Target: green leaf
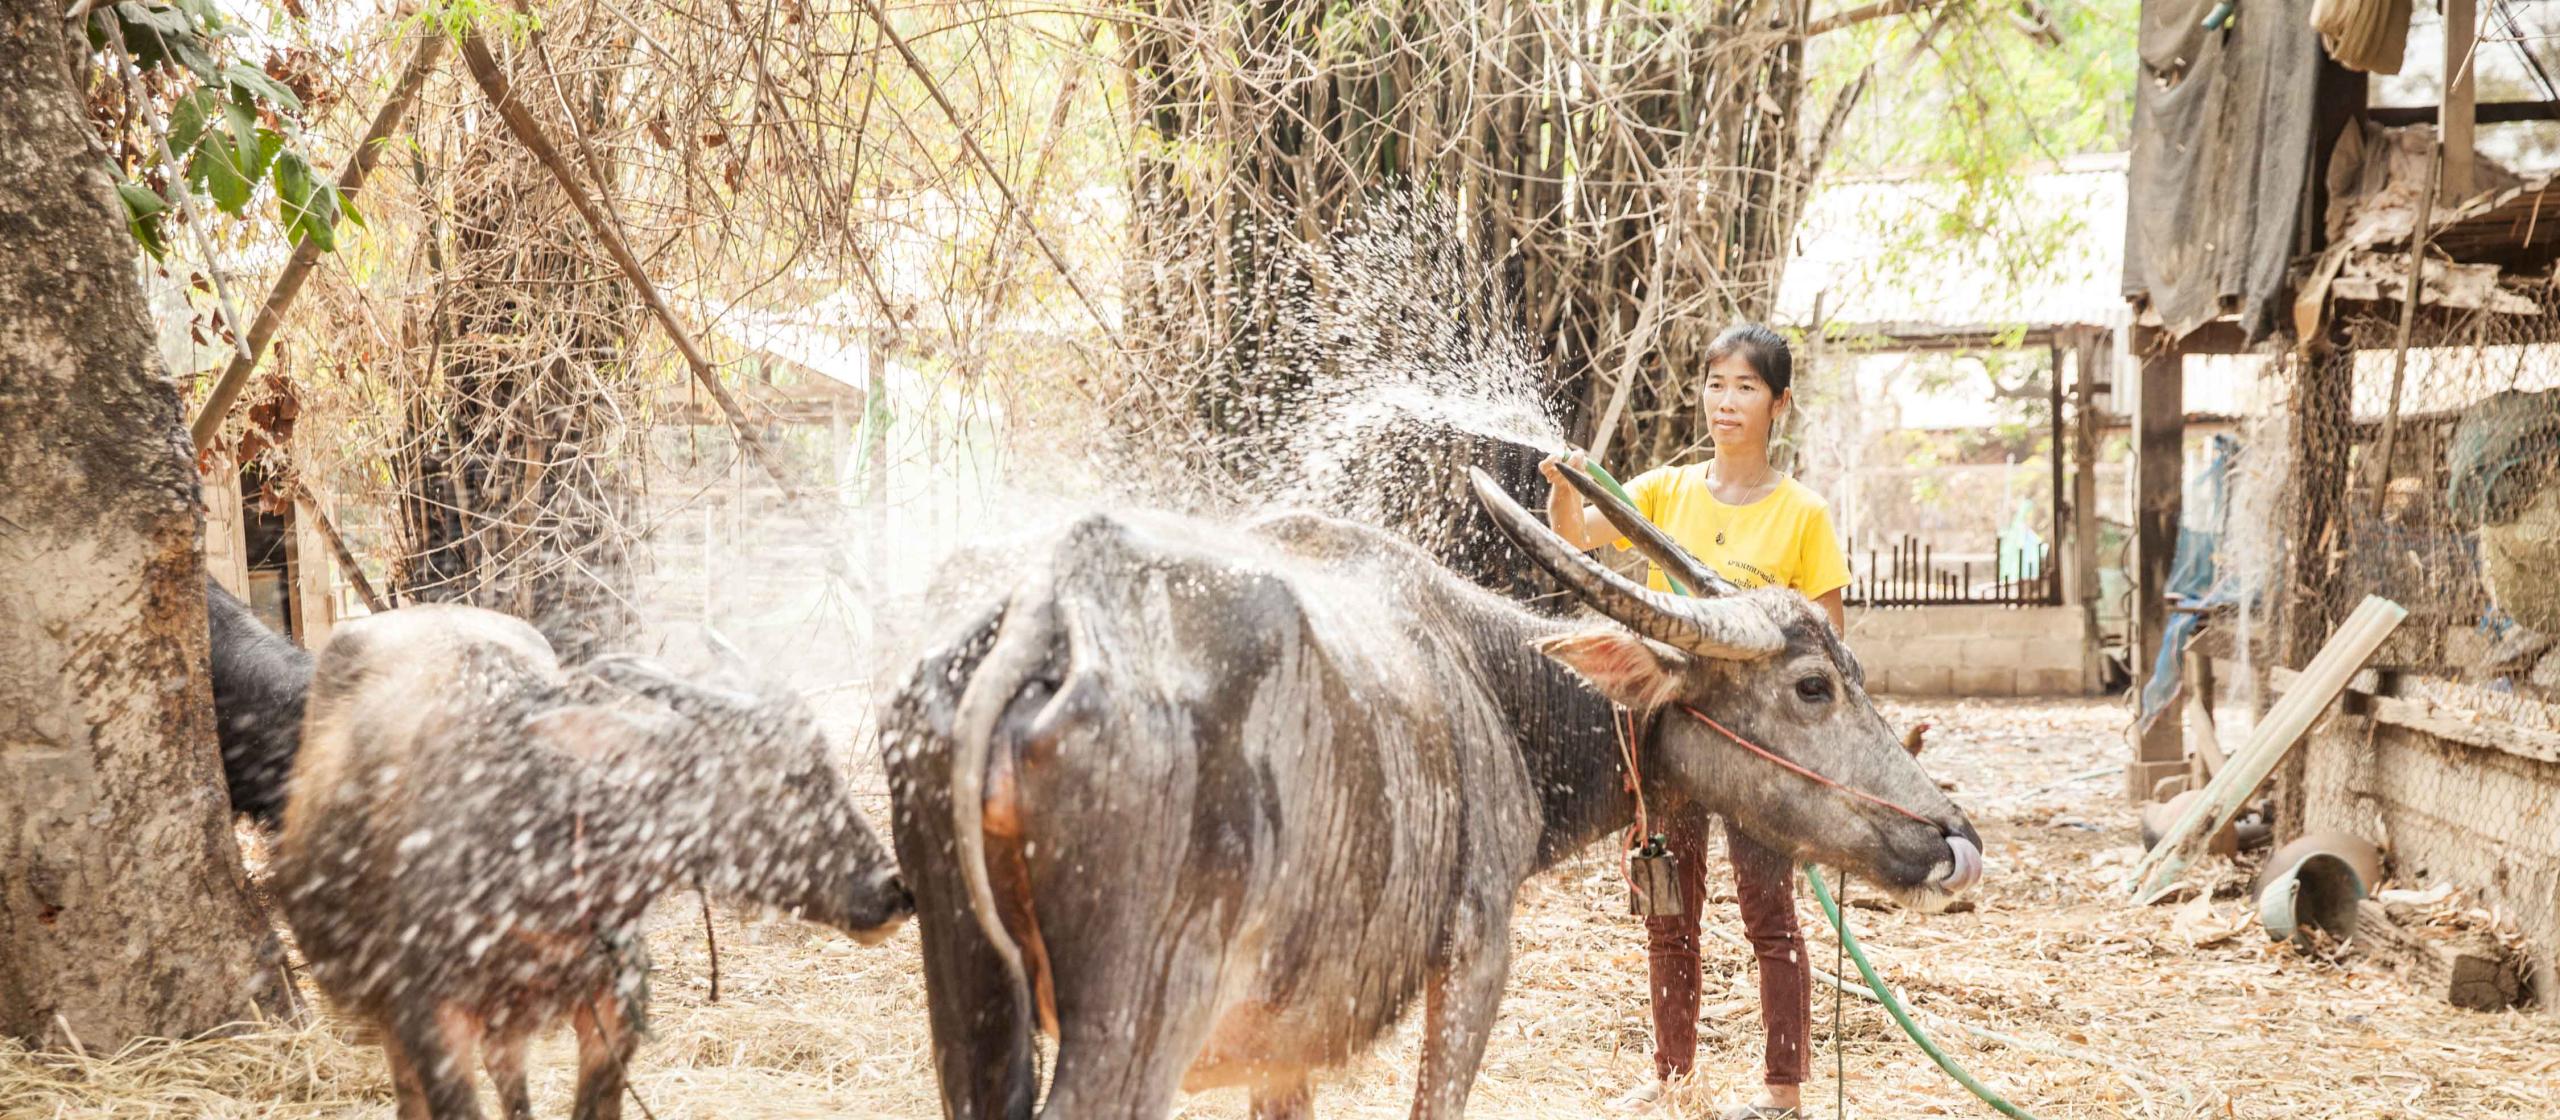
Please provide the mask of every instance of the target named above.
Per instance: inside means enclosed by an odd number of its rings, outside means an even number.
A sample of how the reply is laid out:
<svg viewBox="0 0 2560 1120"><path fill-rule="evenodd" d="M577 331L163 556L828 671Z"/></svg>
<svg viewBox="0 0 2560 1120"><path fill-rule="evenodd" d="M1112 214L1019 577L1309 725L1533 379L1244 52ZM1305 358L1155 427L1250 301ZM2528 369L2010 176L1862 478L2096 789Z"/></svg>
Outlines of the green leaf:
<svg viewBox="0 0 2560 1120"><path fill-rule="evenodd" d="M216 34L228 34L219 5L212 0L175 0L176 7L192 16L209 32Z"/></svg>
<svg viewBox="0 0 2560 1120"><path fill-rule="evenodd" d="M129 41L137 34L157 33L161 37L185 36L194 37L199 34L196 22L178 9L164 5L147 4L126 0L114 6L114 11Z"/></svg>
<svg viewBox="0 0 2560 1120"><path fill-rule="evenodd" d="M117 193L128 214L128 228L135 240L155 259L165 258L167 249L162 229L163 216L168 208L167 201L150 188L130 180L120 180L116 185Z"/></svg>
<svg viewBox="0 0 2560 1120"><path fill-rule="evenodd" d="M155 260L166 259L168 252L162 218L156 215L150 218L129 219L128 226L129 231L139 245Z"/></svg>
<svg viewBox="0 0 2560 1120"><path fill-rule="evenodd" d="M284 149L284 137L276 131L262 128L256 132L257 142L252 163L245 169L246 175L253 182L266 175L277 157Z"/></svg>
<svg viewBox="0 0 2560 1120"><path fill-rule="evenodd" d="M240 64L233 64L222 69L223 78L233 92L235 99L250 96L264 99L286 114L299 115L303 106L290 89L258 69Z"/></svg>
<svg viewBox="0 0 2560 1120"><path fill-rule="evenodd" d="M235 164L243 169L246 176L255 179L259 173L247 169L257 161L258 145L257 135L258 129L256 108L236 96L221 104L226 125L235 147Z"/></svg>
<svg viewBox="0 0 2560 1120"><path fill-rule="evenodd" d="M290 240L297 245L308 239L324 251L334 251L334 226L340 212L340 198L334 186L319 182L305 159L298 153L286 151L276 159L274 177L280 202L280 211Z"/></svg>
<svg viewBox="0 0 2560 1120"><path fill-rule="evenodd" d="M184 153L194 148L220 103L218 96L213 89L200 87L179 100L170 116L170 131L167 139L171 152Z"/></svg>
<svg viewBox="0 0 2560 1120"><path fill-rule="evenodd" d="M187 179L212 198L219 209L236 216L243 213L253 191L253 182L239 161L239 151L223 134L207 132L195 147L187 168Z"/></svg>
<svg viewBox="0 0 2560 1120"><path fill-rule="evenodd" d="M369 223L357 205L354 196L343 192L332 186L330 189L338 204L342 215L347 221L360 229L369 229Z"/></svg>
<svg viewBox="0 0 2560 1120"><path fill-rule="evenodd" d="M156 216L166 211L168 207L167 201L156 192L141 184L130 180L121 180L116 185L116 190L127 211L130 218L139 219Z"/></svg>
<svg viewBox="0 0 2560 1120"><path fill-rule="evenodd" d="M119 24L119 33L139 68L147 70L176 63L211 80L218 71L199 21L176 8L127 0L112 9Z"/></svg>

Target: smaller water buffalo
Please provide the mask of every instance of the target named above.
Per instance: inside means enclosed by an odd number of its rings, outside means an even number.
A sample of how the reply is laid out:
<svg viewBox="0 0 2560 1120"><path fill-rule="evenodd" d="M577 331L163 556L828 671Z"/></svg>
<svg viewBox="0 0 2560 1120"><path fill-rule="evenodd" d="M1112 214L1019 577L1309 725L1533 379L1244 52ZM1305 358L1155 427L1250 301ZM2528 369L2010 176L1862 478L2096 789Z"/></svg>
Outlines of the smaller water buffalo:
<svg viewBox="0 0 2560 1120"><path fill-rule="evenodd" d="M964 1119L1044 1117L1160 1120L1180 1090L1246 1086L1256 1118L1305 1117L1314 1074L1366 1050L1418 1001L1424 1026L1414 1116L1460 1116L1506 979L1511 907L1524 879L1635 819L1625 760L1635 757L1650 804L1698 803L1793 856L1839 865L1925 909L1938 908L1980 874L1979 838L1868 701L1858 663L1805 600L1786 590L1739 591L1605 496L1599 501L1648 554L1709 598L1659 596L1571 550L1480 474L1473 483L1494 523L1601 619L1548 619L1470 584L1395 536L1347 522L1295 514L1236 528L1161 517L1089 517L1032 555L1011 594L918 664L883 716L898 850L917 892L935 1056L947 1114ZM1044 1100L1038 1092L1033 1033L1057 1037L1055 1071ZM1612 699L1637 713L1635 742L1621 742Z"/></svg>
<svg viewBox="0 0 2560 1120"><path fill-rule="evenodd" d="M566 1018L577 1030L581 1063L574 1112L582 1120L618 1117L628 1062L643 1020L647 963L639 920L654 898L680 883L791 911L874 942L912 912L912 901L875 834L852 802L809 711L797 698L697 685L637 659L603 658L565 674L541 634L518 619L476 608L428 604L345 623L320 653L275 868L276 889L316 981L342 1011L375 1025L388 1056L403 1120L477 1118L472 1065L480 1053L510 1120L530 1116L523 1062L528 1038Z"/></svg>
<svg viewBox="0 0 2560 1120"><path fill-rule="evenodd" d="M312 675L313 657L290 640L265 626L247 605L209 578L206 582L213 699L226 784L232 808L270 829L278 827L286 800L285 791L301 736L305 697Z"/></svg>

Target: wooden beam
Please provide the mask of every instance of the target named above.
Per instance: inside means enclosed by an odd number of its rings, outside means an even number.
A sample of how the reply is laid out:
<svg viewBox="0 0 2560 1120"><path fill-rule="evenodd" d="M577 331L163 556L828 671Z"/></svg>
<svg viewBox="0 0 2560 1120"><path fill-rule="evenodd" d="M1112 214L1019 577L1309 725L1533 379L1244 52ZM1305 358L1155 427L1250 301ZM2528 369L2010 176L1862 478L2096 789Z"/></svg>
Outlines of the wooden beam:
<svg viewBox="0 0 2560 1120"><path fill-rule="evenodd" d="M2065 601L2081 606L2084 621L2083 690L2094 690L2099 683L2100 581L2098 498L2096 456L2099 420L2095 405L2096 388L2112 359L2111 335L2101 331L2082 332L2075 341L2077 371L2074 381L2072 532L2072 564L2066 571L2076 582Z"/></svg>
<svg viewBox="0 0 2560 1120"><path fill-rule="evenodd" d="M249 599L247 559L245 553L245 514L241 492L241 472L228 451L216 451L208 456L208 464L200 476L200 497L206 512L204 546L207 571L217 583L245 602Z"/></svg>
<svg viewBox="0 0 2560 1120"><path fill-rule="evenodd" d="M2520 721L2548 708L2532 701L2449 682L2401 680L2398 688L2383 674L2369 668L2350 677L2346 691L2364 696L2365 713L2378 723L2422 733L2444 741L2509 754L2532 761L2560 764L2560 729L2532 726ZM2275 666L2268 673L2268 690L2280 694L2296 685L2302 674ZM2499 706L2527 709L2523 714L2498 710ZM2445 694L2436 697L2411 692Z"/></svg>
<svg viewBox="0 0 2560 1120"><path fill-rule="evenodd" d="M2368 595L2303 671L2300 685L2287 693L2254 728L2248 742L2177 819L2135 867L2125 886L2144 904L2157 900L2175 884L2205 841L2234 820L2247 800L2288 755L2321 713L2344 691L2350 678L2407 616L2408 610L2388 600Z"/></svg>
<svg viewBox="0 0 2560 1120"><path fill-rule="evenodd" d="M2455 204L2471 195L2476 187L2475 162L2477 0L2443 0L2445 90L2439 112L2439 139L2443 146L2442 201Z"/></svg>
<svg viewBox="0 0 2560 1120"><path fill-rule="evenodd" d="M2394 906L2369 898L2361 901L2353 943L2397 960L2409 968L2412 987L2459 1007L2482 1011L2500 1011L2519 1004L2527 991L2523 970L2514 955L2492 935L2471 929L2433 938L2415 930L2419 915L2405 904Z"/></svg>
<svg viewBox="0 0 2560 1120"><path fill-rule="evenodd" d="M2475 124L2521 123L2560 120L2560 101L2496 101L2474 105L2473 120ZM2369 108L2366 115L2376 123L2391 127L2439 123L2441 111L2440 106L2386 106Z"/></svg>
<svg viewBox="0 0 2560 1120"><path fill-rule="evenodd" d="M2155 332L2142 357L2134 411L2136 418L2136 506L2134 671L2138 683L2147 688L2164 643L2168 616L2166 599L2182 505L2184 475L2183 350ZM2175 714L2166 712L2142 729L2127 776L2127 797L2136 803L2147 798L2156 780L2177 771L2183 763L2183 741Z"/></svg>

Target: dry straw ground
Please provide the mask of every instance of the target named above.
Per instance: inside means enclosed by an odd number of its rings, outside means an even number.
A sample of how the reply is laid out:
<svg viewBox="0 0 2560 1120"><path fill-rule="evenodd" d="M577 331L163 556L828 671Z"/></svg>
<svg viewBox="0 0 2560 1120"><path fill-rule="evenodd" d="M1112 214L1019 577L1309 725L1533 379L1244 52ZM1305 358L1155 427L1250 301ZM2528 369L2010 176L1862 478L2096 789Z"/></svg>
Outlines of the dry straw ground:
<svg viewBox="0 0 2560 1120"><path fill-rule="evenodd" d="M2120 756L2120 709L2107 703L1966 703L1896 708L1896 717L1938 719L1927 760L1982 825L1993 864L1976 912L1929 917L1858 908L1853 917L1886 974L1963 1063L2041 1117L2547 1117L2560 1115L2560 1015L2465 1013L2419 996L2388 970L2348 952L2332 959L2269 943L2245 926L2237 897L2135 910L2114 890L2131 853L2133 820L2111 776L2086 776ZM722 914L722 1001L707 1002L706 961L692 898L684 896L657 917L656 1036L635 1067L637 1089L657 1117L935 1117L911 931L873 950L793 924L744 927ZM1473 1097L1472 1116L1545 1120L1587 1116L1648 1073L1641 928L1624 910L1612 865L1597 851L1530 885L1518 916L1512 988ZM375 1052L354 1045L339 1022L327 1021L83 1058L0 1051L0 1117L388 1117L389 1085ZM1838 1051L1852 1117L1990 1116L1926 1063L1873 1007L1848 1000ZM1746 954L1729 941L1711 951L1701 1078L1674 1100L1688 1116L1744 1093L1756 1072L1758 1029ZM1398 1117L1409 1107L1414 1050L1409 1029L1331 1080L1318 1099L1327 1116ZM571 1071L564 1036L538 1051L535 1096L544 1114L565 1114ZM1833 1115L1831 1011L1827 989L1818 1001L1816 1115ZM1186 1100L1180 1117L1241 1117L1242 1095L1223 1091ZM1713 920L1728 938L1739 932L1728 903ZM1818 963L1833 956L1827 935L1813 942Z"/></svg>

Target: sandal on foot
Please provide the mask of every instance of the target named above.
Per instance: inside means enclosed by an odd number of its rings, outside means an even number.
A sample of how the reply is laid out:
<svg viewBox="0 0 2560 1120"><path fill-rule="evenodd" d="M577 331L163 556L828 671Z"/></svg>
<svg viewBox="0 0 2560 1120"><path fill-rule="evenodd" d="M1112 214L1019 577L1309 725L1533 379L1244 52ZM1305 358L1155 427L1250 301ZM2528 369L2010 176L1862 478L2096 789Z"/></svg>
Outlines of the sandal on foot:
<svg viewBox="0 0 2560 1120"><path fill-rule="evenodd" d="M1720 1120L1801 1120L1802 1114L1798 1108L1753 1103L1734 1106L1720 1114Z"/></svg>

